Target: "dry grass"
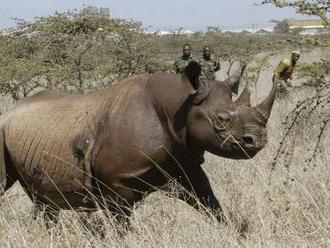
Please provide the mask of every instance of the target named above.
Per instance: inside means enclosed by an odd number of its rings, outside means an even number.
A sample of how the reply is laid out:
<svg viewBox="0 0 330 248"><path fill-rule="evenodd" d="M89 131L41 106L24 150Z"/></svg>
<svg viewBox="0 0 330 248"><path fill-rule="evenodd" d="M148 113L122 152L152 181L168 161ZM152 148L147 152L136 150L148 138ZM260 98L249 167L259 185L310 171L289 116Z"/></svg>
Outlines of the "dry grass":
<svg viewBox="0 0 330 248"><path fill-rule="evenodd" d="M137 205L132 217L132 227L123 238L118 234L114 222L98 213L87 219L90 229L81 223L82 216L70 211L62 211L58 224L47 231L42 219L32 220L32 205L20 187L16 185L2 198L0 206L0 247L162 247L330 247L330 137L330 128L326 126L320 146L322 147L317 155L317 163L312 166L305 162L309 155L310 147L314 147L317 141L314 133L316 126L312 125L296 139L290 150L292 157L291 166L285 166L284 161L279 160L273 171L271 164L284 131L282 122L298 101L309 96L313 89L305 89L291 92L290 98L276 101L268 126L269 142L266 148L250 161L238 161L223 159L207 153L204 166L215 192L222 204L226 215L229 219L229 225L218 224L214 219L209 218L204 214L198 212L183 202L159 192L153 194ZM238 233L237 228L241 223L248 223L248 230L244 238ZM101 219L105 237L98 236L99 223ZM172 185L172 189L174 196L179 189Z"/></svg>

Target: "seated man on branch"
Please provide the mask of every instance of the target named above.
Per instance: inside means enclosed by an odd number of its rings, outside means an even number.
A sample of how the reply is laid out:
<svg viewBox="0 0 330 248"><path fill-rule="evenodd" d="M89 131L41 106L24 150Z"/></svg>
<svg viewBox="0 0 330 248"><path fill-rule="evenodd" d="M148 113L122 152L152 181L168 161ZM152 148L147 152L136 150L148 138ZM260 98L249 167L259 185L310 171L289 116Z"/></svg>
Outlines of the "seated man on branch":
<svg viewBox="0 0 330 248"><path fill-rule="evenodd" d="M299 58L300 58L300 52L298 51L293 51L291 57L292 58L282 60L277 66L274 71L274 73L273 77L281 91L283 92L287 92L288 91L288 87L292 87L292 85L290 81L287 80L292 79L292 77L293 71Z"/></svg>

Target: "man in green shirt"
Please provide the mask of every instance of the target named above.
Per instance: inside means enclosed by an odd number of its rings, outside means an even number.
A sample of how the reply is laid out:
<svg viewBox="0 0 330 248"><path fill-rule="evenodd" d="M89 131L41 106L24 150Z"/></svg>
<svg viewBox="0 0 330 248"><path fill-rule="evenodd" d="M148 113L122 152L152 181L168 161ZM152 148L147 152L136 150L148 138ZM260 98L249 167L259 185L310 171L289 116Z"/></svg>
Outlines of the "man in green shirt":
<svg viewBox="0 0 330 248"><path fill-rule="evenodd" d="M218 60L219 59L212 58L211 55L211 47L209 46L205 46L203 50L203 54L201 59L199 61L200 64L202 69L201 76L200 78L202 79L215 80L215 72L219 70L220 68L220 64Z"/></svg>
<svg viewBox="0 0 330 248"><path fill-rule="evenodd" d="M174 63L174 71L177 73L183 73L184 70L189 63L190 62L194 60L191 54L191 45L189 44L184 44L183 47L183 55L177 58Z"/></svg>
<svg viewBox="0 0 330 248"><path fill-rule="evenodd" d="M287 91L289 86L290 87L291 87L291 83L287 80L292 78L292 76L294 68L296 64L300 57L300 52L296 51L293 51L291 57L292 58L282 60L277 66L274 71L274 80L276 80L277 85L285 91Z"/></svg>

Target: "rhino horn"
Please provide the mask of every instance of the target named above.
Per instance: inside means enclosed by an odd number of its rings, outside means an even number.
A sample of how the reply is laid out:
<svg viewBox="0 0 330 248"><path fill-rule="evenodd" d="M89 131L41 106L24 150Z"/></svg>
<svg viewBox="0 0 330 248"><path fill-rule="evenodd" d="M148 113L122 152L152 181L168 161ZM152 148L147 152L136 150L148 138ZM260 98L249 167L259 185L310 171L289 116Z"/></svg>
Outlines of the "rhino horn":
<svg viewBox="0 0 330 248"><path fill-rule="evenodd" d="M253 108L260 114L261 114L262 120L265 123L263 124L267 124L268 119L269 119L273 104L276 96L276 92L277 86L275 81L273 77L272 84L272 88L269 94L265 100Z"/></svg>
<svg viewBox="0 0 330 248"><path fill-rule="evenodd" d="M240 66L236 72L229 76L226 80L230 87L232 92L236 94L238 93L239 84L240 82L240 78L241 78L246 67L246 63L242 62L241 62Z"/></svg>
<svg viewBox="0 0 330 248"><path fill-rule="evenodd" d="M242 105L251 106L250 97L250 92L248 86L249 85L246 85L241 94L237 100L234 102L238 105Z"/></svg>

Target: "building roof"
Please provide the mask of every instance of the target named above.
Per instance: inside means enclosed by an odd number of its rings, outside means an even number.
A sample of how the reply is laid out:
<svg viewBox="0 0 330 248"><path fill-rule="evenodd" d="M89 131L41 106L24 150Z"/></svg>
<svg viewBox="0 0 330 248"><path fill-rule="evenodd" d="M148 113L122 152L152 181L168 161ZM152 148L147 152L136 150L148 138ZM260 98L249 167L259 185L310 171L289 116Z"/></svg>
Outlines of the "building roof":
<svg viewBox="0 0 330 248"><path fill-rule="evenodd" d="M254 33L257 34L267 34L271 33L271 32L265 29L259 29L259 30Z"/></svg>
<svg viewBox="0 0 330 248"><path fill-rule="evenodd" d="M290 20L289 22L289 26L291 27L300 28L304 28L312 26L314 27L317 26L323 27L323 21L320 19L315 19L313 20Z"/></svg>
<svg viewBox="0 0 330 248"><path fill-rule="evenodd" d="M237 32L230 31L226 31L222 34L229 35L231 35L229 36L237 34Z"/></svg>
<svg viewBox="0 0 330 248"><path fill-rule="evenodd" d="M253 33L247 30L244 30L238 33L243 34L249 35L253 34Z"/></svg>

